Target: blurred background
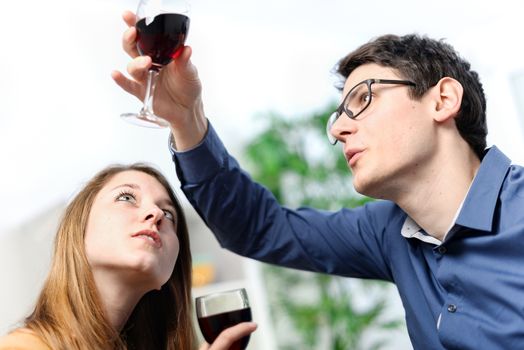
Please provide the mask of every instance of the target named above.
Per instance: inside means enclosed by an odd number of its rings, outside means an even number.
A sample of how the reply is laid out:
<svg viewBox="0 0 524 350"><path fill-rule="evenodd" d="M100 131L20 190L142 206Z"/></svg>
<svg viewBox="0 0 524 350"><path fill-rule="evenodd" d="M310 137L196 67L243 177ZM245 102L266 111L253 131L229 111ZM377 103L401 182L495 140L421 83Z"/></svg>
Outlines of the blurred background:
<svg viewBox="0 0 524 350"><path fill-rule="evenodd" d="M135 10L138 1L124 0L46 0L6 1L0 26L2 37L0 76L0 163L0 191L2 219L0 226L0 335L14 327L29 312L47 271L50 249L57 221L65 204L94 173L110 163L151 162L167 175L175 188L179 188L167 145L168 131L142 128L122 122L118 114L139 110L140 102L119 89L109 76L113 69L125 71L128 58L121 49L121 36L126 27L120 16L125 9ZM524 164L524 61L522 5L519 1L458 1L444 0L429 3L412 0L361 2L342 0L262 0L191 0L191 23L187 44L193 47L193 62L197 65L204 88L203 93L206 113L232 154L244 161L244 150L268 124L268 115L277 114L287 121L303 118L336 102L339 98L332 69L338 59L368 40L384 33L404 34L414 32L444 39L458 50L480 75L488 98L489 145L495 144L516 163ZM248 288L260 327L253 337L252 349L283 349L272 314L263 271L259 264L223 251L179 192L190 219L197 275L201 279L195 282L195 295L239 285ZM383 348L402 349L410 347L405 329L396 329L391 343ZM403 319L403 312L396 294L388 290L389 314ZM357 291L363 286L356 286L356 303L370 303Z"/></svg>

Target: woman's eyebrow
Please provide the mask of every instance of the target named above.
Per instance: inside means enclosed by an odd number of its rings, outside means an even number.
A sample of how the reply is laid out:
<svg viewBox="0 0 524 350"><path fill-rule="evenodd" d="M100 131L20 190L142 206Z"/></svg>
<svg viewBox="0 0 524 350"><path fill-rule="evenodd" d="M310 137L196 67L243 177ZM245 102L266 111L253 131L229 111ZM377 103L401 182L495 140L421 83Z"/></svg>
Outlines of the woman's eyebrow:
<svg viewBox="0 0 524 350"><path fill-rule="evenodd" d="M159 204L162 206L166 206L171 208L175 212L177 211L175 206L171 200L172 199L166 198L159 200Z"/></svg>
<svg viewBox="0 0 524 350"><path fill-rule="evenodd" d="M135 189L140 189L140 186L138 184L130 183L124 183L126 184L121 184L111 189L111 191L112 191L119 188L124 187L129 187Z"/></svg>
<svg viewBox="0 0 524 350"><path fill-rule="evenodd" d="M162 206L167 206L174 210L176 213L176 208L174 204L170 198L167 197L160 200L159 203ZM119 188L125 187L129 187L135 189L140 190L140 186L138 184L130 183L124 183L126 184L122 184L118 185L111 189L111 191L113 191Z"/></svg>

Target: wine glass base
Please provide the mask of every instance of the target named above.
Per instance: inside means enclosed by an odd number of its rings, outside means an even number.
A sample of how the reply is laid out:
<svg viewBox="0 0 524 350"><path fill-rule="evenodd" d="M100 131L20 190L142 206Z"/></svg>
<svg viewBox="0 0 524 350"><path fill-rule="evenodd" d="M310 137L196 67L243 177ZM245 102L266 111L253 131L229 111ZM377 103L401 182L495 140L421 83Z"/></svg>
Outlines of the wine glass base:
<svg viewBox="0 0 524 350"><path fill-rule="evenodd" d="M125 113L121 114L121 118L123 118L126 122L143 127L154 128L165 128L169 126L168 122L162 119L155 116L147 116L142 114L132 113Z"/></svg>

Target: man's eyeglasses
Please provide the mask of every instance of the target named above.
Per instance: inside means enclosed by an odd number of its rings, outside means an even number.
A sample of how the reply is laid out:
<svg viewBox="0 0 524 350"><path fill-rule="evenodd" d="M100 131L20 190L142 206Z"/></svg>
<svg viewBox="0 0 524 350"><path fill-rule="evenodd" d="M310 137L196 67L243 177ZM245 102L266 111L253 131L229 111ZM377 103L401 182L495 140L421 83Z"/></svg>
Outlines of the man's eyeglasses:
<svg viewBox="0 0 524 350"><path fill-rule="evenodd" d="M349 118L354 119L358 117L371 103L372 99L372 84L396 84L412 86L417 86L414 82L406 80L373 79L368 79L359 83L352 88L345 97L340 105L327 121L326 130L329 142L333 145L337 144L337 140L330 132L334 124L344 112Z"/></svg>

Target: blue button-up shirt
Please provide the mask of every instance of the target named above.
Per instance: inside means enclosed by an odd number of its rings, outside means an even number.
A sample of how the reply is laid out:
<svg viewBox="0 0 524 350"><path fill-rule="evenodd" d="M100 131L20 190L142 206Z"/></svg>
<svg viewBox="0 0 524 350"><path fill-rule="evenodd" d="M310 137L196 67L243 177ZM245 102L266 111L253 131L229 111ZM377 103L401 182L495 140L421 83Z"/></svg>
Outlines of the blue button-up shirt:
<svg viewBox="0 0 524 350"><path fill-rule="evenodd" d="M280 206L271 193L262 186L252 181L227 152L210 124L208 132L202 143L190 151L172 153L182 188L191 203L214 233L222 246L241 255L267 262L294 268L343 276L385 280L396 284L405 309L406 323L414 349L524 349L524 168L510 164L510 160L494 146L487 151L452 229L440 245L402 236L401 230L408 217L395 203L388 201L375 201L355 209L344 209L334 212L303 208L294 210Z"/></svg>

